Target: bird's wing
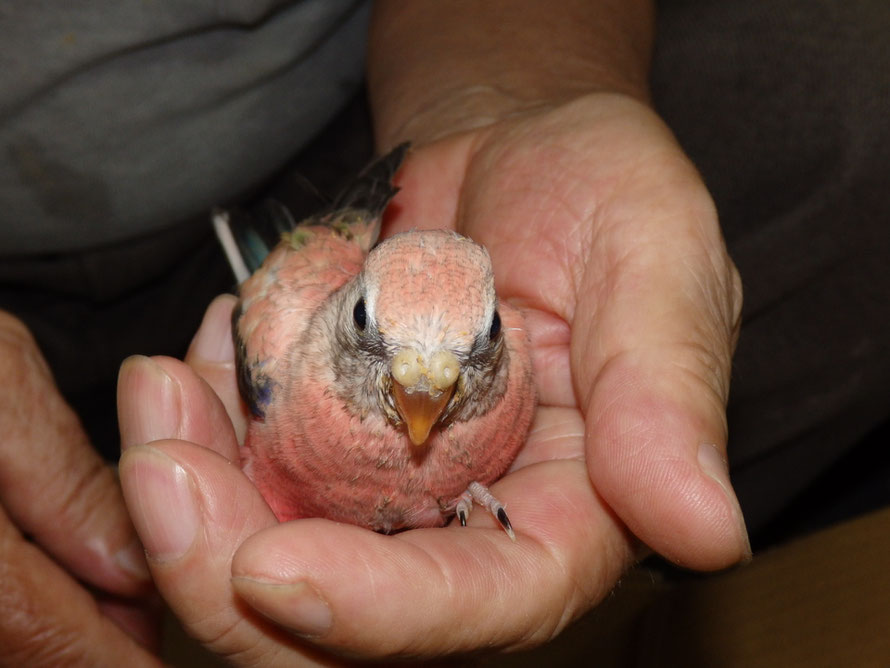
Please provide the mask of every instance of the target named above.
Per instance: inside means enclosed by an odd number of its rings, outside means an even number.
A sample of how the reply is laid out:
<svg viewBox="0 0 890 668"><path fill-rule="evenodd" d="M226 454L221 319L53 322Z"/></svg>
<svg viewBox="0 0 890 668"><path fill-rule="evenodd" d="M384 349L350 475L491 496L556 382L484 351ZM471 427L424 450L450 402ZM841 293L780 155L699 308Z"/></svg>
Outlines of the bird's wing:
<svg viewBox="0 0 890 668"><path fill-rule="evenodd" d="M286 364L290 348L303 334L312 315L328 297L361 271L365 256L378 238L383 211L398 189L391 182L405 155L409 145L404 144L372 163L321 213L297 223L284 205L269 201L255 215L218 210L214 212L214 224L238 279L240 300L233 314L233 331L236 349L236 364L240 391L255 418L264 418L282 377L281 366Z"/></svg>

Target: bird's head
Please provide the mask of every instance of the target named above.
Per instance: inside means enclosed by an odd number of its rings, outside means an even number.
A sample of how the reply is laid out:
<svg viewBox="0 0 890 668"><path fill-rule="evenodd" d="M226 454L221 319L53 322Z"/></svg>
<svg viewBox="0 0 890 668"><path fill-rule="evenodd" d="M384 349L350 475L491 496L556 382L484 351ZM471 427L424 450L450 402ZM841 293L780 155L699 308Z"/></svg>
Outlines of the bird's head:
<svg viewBox="0 0 890 668"><path fill-rule="evenodd" d="M490 259L484 247L451 231L405 232L384 241L369 254L361 273L345 293L341 305L343 329L349 329L354 351L366 360L365 390L359 391L381 411L393 425L404 426L412 443L419 446L425 443L434 427L481 414L504 393L506 386L506 357Z"/></svg>

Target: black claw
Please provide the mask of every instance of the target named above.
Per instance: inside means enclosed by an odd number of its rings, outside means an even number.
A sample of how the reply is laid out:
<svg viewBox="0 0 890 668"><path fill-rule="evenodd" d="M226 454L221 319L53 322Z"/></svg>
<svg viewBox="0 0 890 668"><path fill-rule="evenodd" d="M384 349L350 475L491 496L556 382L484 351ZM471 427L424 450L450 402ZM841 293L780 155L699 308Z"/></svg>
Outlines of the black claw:
<svg viewBox="0 0 890 668"><path fill-rule="evenodd" d="M467 516L466 512L462 511L458 511L458 516L460 523L462 527L466 527L467 525Z"/></svg>
<svg viewBox="0 0 890 668"><path fill-rule="evenodd" d="M498 520L502 526L509 534L513 534L513 529L510 521L504 509L503 508L499 508L496 515Z"/></svg>

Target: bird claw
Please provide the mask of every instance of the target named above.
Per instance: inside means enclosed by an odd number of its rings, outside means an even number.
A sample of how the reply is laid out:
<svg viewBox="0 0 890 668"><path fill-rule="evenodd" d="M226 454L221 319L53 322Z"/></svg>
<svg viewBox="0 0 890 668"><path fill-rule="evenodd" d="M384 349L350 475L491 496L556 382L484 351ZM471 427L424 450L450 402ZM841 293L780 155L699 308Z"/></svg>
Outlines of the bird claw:
<svg viewBox="0 0 890 668"><path fill-rule="evenodd" d="M462 526L466 526L470 511L474 502L479 505L485 507L489 512L496 519L512 541L516 541L515 533L502 503L492 495L488 488L480 483L474 481L469 485L467 490L459 497L456 507L456 514Z"/></svg>
<svg viewBox="0 0 890 668"><path fill-rule="evenodd" d="M467 519L472 506L472 497L466 498L470 495L464 493L458 502L456 509L457 516L462 527L467 527Z"/></svg>

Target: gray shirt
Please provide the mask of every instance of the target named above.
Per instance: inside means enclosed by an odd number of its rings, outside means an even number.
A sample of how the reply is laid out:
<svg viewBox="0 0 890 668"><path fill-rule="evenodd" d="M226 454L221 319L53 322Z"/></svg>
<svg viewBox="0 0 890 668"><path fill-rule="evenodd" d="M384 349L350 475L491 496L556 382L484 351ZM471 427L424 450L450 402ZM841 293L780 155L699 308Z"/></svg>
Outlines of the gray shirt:
<svg viewBox="0 0 890 668"><path fill-rule="evenodd" d="M310 139L355 91L362 78L369 4L360 0L96 0L86 3L51 0L42 2L11 2L0 5L0 244L0 255L80 250L149 233L225 201L269 175Z"/></svg>

